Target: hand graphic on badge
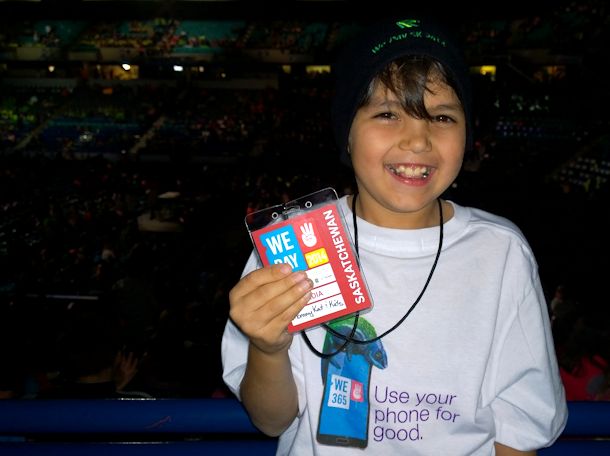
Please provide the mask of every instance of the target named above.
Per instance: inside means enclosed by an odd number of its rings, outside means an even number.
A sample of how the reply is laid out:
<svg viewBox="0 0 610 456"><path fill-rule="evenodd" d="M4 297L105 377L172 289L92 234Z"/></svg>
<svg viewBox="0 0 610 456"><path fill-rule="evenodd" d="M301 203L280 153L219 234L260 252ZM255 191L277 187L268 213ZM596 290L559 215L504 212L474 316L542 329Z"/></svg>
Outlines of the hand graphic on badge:
<svg viewBox="0 0 610 456"><path fill-rule="evenodd" d="M301 225L300 229L302 233L301 238L303 243L308 247L313 247L317 243L317 239L314 232L312 223L308 222Z"/></svg>

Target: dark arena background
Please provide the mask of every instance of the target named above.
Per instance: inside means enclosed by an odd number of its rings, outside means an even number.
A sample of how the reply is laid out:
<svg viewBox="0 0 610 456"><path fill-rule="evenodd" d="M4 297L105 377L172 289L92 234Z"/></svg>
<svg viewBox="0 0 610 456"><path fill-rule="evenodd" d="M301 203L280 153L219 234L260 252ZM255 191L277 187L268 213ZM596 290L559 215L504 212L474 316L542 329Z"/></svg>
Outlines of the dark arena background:
<svg viewBox="0 0 610 456"><path fill-rule="evenodd" d="M227 397L220 375L220 338L228 312L228 292L238 279L252 246L243 219L248 212L330 186L342 195L351 188L350 171L340 165L331 134L329 112L335 51L366 21L400 9L395 5L328 0L269 3L262 1L0 1L0 380L0 390L18 399L62 398L69 376L103 358L105 345L139 360L125 389L134 397L175 398ZM463 171L446 198L504 215L520 225L535 252L549 306L562 290L583 314L592 315L593 330L608 334L608 191L610 187L610 87L606 73L610 25L606 1L569 1L539 2L427 2L430 6L402 6L405 15L434 13L452 25L465 47L475 89L476 148L468 153Z"/></svg>

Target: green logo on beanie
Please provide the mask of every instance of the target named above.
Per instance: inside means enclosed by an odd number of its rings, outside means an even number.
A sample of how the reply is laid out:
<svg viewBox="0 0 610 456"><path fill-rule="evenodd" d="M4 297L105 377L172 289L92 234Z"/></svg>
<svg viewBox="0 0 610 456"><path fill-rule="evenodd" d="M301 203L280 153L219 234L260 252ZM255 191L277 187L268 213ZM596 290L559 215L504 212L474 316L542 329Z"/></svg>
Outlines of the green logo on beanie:
<svg viewBox="0 0 610 456"><path fill-rule="evenodd" d="M421 30L409 30L392 35L385 40L374 45L371 49L371 54L376 54L389 44L410 38L421 39L428 39L446 48L447 43L443 38L428 32ZM416 19L406 19L395 22L395 24L401 29L411 29L420 27L420 20Z"/></svg>
<svg viewBox="0 0 610 456"><path fill-rule="evenodd" d="M418 27L420 23L420 21L416 19L407 19L396 22L396 25L400 28L404 29L405 28L409 28Z"/></svg>

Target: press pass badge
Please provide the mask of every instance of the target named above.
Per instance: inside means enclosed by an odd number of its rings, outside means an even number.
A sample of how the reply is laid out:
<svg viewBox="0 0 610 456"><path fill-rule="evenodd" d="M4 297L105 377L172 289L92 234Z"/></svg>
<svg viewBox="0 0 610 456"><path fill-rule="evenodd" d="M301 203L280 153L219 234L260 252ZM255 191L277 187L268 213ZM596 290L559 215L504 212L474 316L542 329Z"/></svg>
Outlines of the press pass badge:
<svg viewBox="0 0 610 456"><path fill-rule="evenodd" d="M294 271L306 271L307 276L313 283L312 296L308 303L292 321L287 328L289 332L297 332L355 312L370 309L372 304L369 292L349 232L346 227L343 215L339 207L337 194L333 188L327 188L283 204L274 206L251 213L245 219L255 249L263 266L281 263L290 264Z"/></svg>

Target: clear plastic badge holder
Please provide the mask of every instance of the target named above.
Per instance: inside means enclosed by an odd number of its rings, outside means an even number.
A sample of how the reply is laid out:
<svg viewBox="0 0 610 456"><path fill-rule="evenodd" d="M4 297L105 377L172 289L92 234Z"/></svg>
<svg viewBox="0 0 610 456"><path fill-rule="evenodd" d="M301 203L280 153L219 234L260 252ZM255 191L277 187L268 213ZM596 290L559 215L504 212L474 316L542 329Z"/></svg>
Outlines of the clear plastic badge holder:
<svg viewBox="0 0 610 456"><path fill-rule="evenodd" d="M295 332L361 311L369 310L373 306L370 296L350 234L346 227L344 216L339 206L336 190L330 188L326 188L286 203L266 208L249 214L245 221L256 251L263 266L280 263L289 263L295 271L305 270L314 285L311 298L308 303L291 322L288 327L288 332Z"/></svg>

